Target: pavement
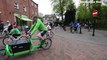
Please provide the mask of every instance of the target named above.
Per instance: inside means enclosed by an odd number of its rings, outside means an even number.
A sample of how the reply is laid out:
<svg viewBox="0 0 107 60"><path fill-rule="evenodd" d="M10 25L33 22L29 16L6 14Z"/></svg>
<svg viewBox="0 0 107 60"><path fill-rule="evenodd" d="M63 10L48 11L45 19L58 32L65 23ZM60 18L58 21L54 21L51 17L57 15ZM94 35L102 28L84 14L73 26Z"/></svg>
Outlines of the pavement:
<svg viewBox="0 0 107 60"><path fill-rule="evenodd" d="M36 51L32 53L27 54L20 56L16 57L12 57L8 60L107 60L107 32L105 31L96 30L95 36L93 38L92 34L92 30L91 32L89 32L85 29L82 29L82 34L77 33L73 33L73 34L68 31L64 31L60 28L58 27L57 29L57 27L53 30L55 34L55 35L52 39L53 43L52 41L52 45L50 49L48 50L39 49ZM3 59L7 57L5 57L1 55L0 56L0 60L5 60Z"/></svg>
<svg viewBox="0 0 107 60"><path fill-rule="evenodd" d="M79 40L77 41L89 42L87 43L91 42L90 43L98 44L107 45L107 31L97 30L95 30L95 36L93 38L92 33L93 31L91 29L90 33L87 29L82 29L82 34L79 33L79 31L76 33L71 33L68 27L67 30L68 31L62 31L64 30L60 28L56 28L54 31L57 33L55 34L65 38L70 39Z"/></svg>

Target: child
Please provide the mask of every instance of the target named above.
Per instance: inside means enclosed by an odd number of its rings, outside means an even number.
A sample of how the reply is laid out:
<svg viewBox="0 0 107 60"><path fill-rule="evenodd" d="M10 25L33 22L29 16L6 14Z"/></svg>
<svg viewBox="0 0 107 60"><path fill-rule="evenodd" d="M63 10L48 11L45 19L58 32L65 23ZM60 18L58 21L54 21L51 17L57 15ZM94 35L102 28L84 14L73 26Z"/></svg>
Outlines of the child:
<svg viewBox="0 0 107 60"><path fill-rule="evenodd" d="M13 27L14 28L10 31L9 35L11 35L15 38L16 38L21 35L21 33L17 27L17 24L13 24L12 28Z"/></svg>
<svg viewBox="0 0 107 60"><path fill-rule="evenodd" d="M51 27L49 23L48 22L47 26L46 26L49 31L51 31L52 28Z"/></svg>
<svg viewBox="0 0 107 60"><path fill-rule="evenodd" d="M30 26L25 26L25 30L24 28L26 35L27 35L30 28L28 27Z"/></svg>

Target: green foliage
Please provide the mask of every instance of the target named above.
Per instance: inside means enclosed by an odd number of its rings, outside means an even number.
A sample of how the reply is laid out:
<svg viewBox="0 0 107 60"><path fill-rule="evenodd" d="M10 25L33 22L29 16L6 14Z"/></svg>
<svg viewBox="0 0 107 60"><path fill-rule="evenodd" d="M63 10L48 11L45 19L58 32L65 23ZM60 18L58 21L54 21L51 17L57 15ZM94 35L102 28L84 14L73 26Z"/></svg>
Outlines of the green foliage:
<svg viewBox="0 0 107 60"><path fill-rule="evenodd" d="M81 3L77 11L78 11L77 14L78 17L76 17L82 21L80 22L85 22L91 20L89 21L93 22L93 20L96 20L96 28L98 28L107 29L107 8L106 4L107 6L106 2L104 7L102 4L98 3L92 3L88 4L84 3ZM93 18L92 14L94 9L98 10L98 16L94 19ZM96 1L102 1L100 0L93 0Z"/></svg>
<svg viewBox="0 0 107 60"><path fill-rule="evenodd" d="M53 7L53 11L56 13L60 13L61 17L62 15L62 21L63 19L63 15L65 11L66 13L66 11L71 9L72 8L73 8L72 4L73 6L73 1L71 0L50 0Z"/></svg>
<svg viewBox="0 0 107 60"><path fill-rule="evenodd" d="M101 6L101 11L100 20L97 20L96 27L99 28L107 29L107 6Z"/></svg>
<svg viewBox="0 0 107 60"><path fill-rule="evenodd" d="M59 12L60 14L62 9L64 14L64 11L69 10L73 3L73 1L71 0L50 0L53 7L53 11L58 13Z"/></svg>
<svg viewBox="0 0 107 60"><path fill-rule="evenodd" d="M80 4L80 6L79 6L77 14L79 19L82 21L85 21L90 18L92 13L90 11L86 6L86 4Z"/></svg>

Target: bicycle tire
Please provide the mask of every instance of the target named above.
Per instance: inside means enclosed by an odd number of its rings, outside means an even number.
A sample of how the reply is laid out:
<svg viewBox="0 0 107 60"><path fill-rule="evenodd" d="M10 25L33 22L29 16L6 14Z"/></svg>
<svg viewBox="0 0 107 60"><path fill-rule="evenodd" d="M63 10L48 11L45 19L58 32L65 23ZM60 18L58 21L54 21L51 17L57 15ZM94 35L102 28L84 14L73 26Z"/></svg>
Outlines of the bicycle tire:
<svg viewBox="0 0 107 60"><path fill-rule="evenodd" d="M3 38L2 42L4 46L8 43L8 40L9 38L6 37L9 35L6 34ZM13 41L11 38L10 39L12 40Z"/></svg>
<svg viewBox="0 0 107 60"><path fill-rule="evenodd" d="M2 39L3 37L8 38L9 36L8 37L9 33L7 32L2 32Z"/></svg>
<svg viewBox="0 0 107 60"><path fill-rule="evenodd" d="M49 49L50 48L52 44L52 40L48 38L47 38L43 40L42 39L42 43L41 48L45 50Z"/></svg>
<svg viewBox="0 0 107 60"><path fill-rule="evenodd" d="M51 30L50 32L50 36L49 34L50 38L53 38L54 34Z"/></svg>
<svg viewBox="0 0 107 60"><path fill-rule="evenodd" d="M52 31L46 33L46 38L53 38L54 34Z"/></svg>
<svg viewBox="0 0 107 60"><path fill-rule="evenodd" d="M0 36L1 34L0 38L2 38L2 32L0 30Z"/></svg>

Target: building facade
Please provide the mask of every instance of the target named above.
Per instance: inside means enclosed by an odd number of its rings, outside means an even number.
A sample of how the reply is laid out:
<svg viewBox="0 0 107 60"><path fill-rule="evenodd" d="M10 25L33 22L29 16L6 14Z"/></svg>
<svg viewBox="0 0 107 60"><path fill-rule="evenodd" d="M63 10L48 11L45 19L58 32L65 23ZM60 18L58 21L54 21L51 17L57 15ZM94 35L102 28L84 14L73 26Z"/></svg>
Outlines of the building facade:
<svg viewBox="0 0 107 60"><path fill-rule="evenodd" d="M47 22L52 22L52 23L56 21L57 18L55 14L49 14L51 15L46 15L42 18Z"/></svg>
<svg viewBox="0 0 107 60"><path fill-rule="evenodd" d="M5 23L8 19L11 23L17 22L18 23L22 23L15 18L17 17L21 17L19 18L24 17L31 19L33 19L34 16L38 16L38 4L36 3L32 0L0 0L0 21L3 21L5 25ZM33 23L31 22L25 22L30 25Z"/></svg>

